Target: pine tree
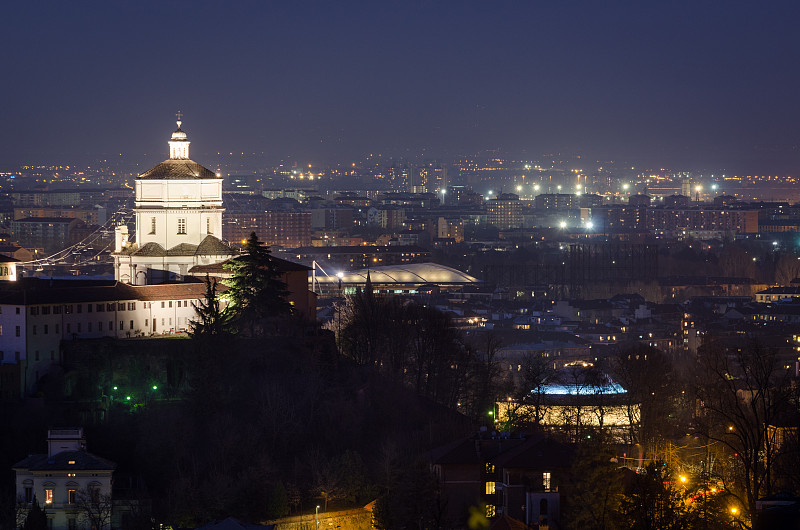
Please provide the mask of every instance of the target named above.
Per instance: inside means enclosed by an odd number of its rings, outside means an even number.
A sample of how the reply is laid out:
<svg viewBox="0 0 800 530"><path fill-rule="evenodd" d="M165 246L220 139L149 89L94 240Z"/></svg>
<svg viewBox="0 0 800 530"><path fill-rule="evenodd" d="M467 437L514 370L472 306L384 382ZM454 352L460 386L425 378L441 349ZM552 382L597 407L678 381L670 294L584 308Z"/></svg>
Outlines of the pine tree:
<svg viewBox="0 0 800 530"><path fill-rule="evenodd" d="M253 231L247 241L245 247L245 254L228 262L224 267L233 273L231 278L222 282L229 287L224 296L229 301L224 313L227 321L234 329L248 330L251 336L258 334L265 321L272 317L290 315L293 308L287 299L288 295L285 284L280 278L280 273L277 269L275 261L271 257L269 247L260 242Z"/></svg>
<svg viewBox="0 0 800 530"><path fill-rule="evenodd" d="M46 513L44 509L42 509L38 502L35 499L29 510L22 530L47 530L48 526L48 522Z"/></svg>
<svg viewBox="0 0 800 530"><path fill-rule="evenodd" d="M195 309L198 319L190 321L190 334L194 337L215 337L224 334L225 330L223 317L217 293L217 280L206 275L206 288L205 301L200 301L195 307Z"/></svg>

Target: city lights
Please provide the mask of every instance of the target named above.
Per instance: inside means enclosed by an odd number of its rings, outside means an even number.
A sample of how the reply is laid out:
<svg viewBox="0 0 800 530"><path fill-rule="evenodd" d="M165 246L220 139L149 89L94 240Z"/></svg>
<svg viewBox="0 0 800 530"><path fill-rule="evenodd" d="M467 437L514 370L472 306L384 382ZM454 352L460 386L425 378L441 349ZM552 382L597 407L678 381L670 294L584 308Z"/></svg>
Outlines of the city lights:
<svg viewBox="0 0 800 530"><path fill-rule="evenodd" d="M142 524L163 530L214 523L314 528L564 528L593 522L635 528L783 528L800 522L796 458L800 328L800 170L792 59L800 47L789 11L763 3L644 3L586 8L558 2L464 3L319 3L310 10L298 3L250 2L246 8L151 2L144 9L108 2L65 16L17 1L5 27L5 142L0 142L0 396L12 436L5 436L5 519L55 530Z"/></svg>

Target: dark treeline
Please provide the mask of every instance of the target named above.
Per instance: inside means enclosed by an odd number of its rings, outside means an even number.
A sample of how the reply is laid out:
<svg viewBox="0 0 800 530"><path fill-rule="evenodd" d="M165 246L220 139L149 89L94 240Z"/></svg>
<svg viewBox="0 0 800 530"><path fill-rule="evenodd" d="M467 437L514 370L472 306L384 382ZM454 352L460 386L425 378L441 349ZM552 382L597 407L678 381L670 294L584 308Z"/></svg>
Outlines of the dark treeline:
<svg viewBox="0 0 800 530"><path fill-rule="evenodd" d="M449 315L419 302L395 297L376 296L368 283L366 288L346 300L339 308L336 319L328 326L337 334L338 344L343 355L374 373L403 384L420 396L428 398L453 410L457 410L474 420L484 423L491 420L486 414L492 410L500 388L497 364L491 359L499 345L490 337L487 343L472 344L454 327Z"/></svg>
<svg viewBox="0 0 800 530"><path fill-rule="evenodd" d="M85 424L89 451L119 463L117 473L139 478L157 521L185 528L232 515L248 521L263 521L291 514L358 506L376 499L375 518L381 528L443 528L443 500L423 455L426 451L452 441L481 425L513 431L543 431L575 446L576 458L564 487L563 518L569 528L689 528L731 522L726 511L731 502L752 514L756 498L781 491L797 491L798 444L782 426L797 426L799 398L780 357L742 339L728 345L708 339L697 355L680 359L646 346L635 346L559 372L577 384L604 388L609 376L628 390L621 400L577 400L552 417L555 404L544 391L558 371L551 361L532 355L522 359L513 379L506 376L497 355L502 345L493 332L461 335L444 312L408 299L375 296L370 286L343 301L326 331L293 316L266 250L252 237L248 257L234 264L223 304L219 304L214 282L207 283L210 302L200 306L192 340L79 341L65 348L65 371L42 383L42 397L0 408L0 418L9 435L0 437L3 470L31 452L44 452L47 427ZM0 493L2 522L13 527L13 474L7 471ZM605 427L613 406L628 418L622 433ZM101 403L106 416L86 425L85 408ZM497 401L510 402L506 423L493 425ZM109 399L117 386L134 397ZM707 496L710 486L721 484L724 495ZM618 460L620 437L626 442L625 461ZM702 504L688 505L688 494L701 495ZM676 485L677 472L692 477Z"/></svg>
<svg viewBox="0 0 800 530"><path fill-rule="evenodd" d="M192 341L195 347L181 355L192 357L186 375L189 381L180 399L158 399L134 406L118 401L109 408L107 421L86 426L89 451L119 463L117 473L136 476L146 485L156 519L182 528L233 515L249 521L262 521L292 513L311 512L318 503L329 508L361 506L375 499L382 490L394 489L409 499L430 486L426 469L413 474L419 454L469 428L459 416L407 390L403 385L337 355L331 333L310 337L221 338ZM13 425L14 436L2 436L4 469L31 452L43 452L47 427L81 422L78 407L58 405L56 396L41 398L41 403L6 407L2 412L3 425ZM2 499L13 499L13 474L6 472ZM11 524L14 503L3 505L3 520ZM100 363L84 368L97 374L108 369Z"/></svg>

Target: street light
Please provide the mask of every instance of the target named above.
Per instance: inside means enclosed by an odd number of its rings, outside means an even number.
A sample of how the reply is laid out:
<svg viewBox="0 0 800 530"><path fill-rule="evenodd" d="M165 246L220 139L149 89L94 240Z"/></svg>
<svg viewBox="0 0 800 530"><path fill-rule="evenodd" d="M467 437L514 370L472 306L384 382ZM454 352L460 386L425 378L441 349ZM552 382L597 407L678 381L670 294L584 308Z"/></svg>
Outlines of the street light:
<svg viewBox="0 0 800 530"><path fill-rule="evenodd" d="M316 528L318 529L320 527L319 514L320 505L318 505L316 507L315 516Z"/></svg>

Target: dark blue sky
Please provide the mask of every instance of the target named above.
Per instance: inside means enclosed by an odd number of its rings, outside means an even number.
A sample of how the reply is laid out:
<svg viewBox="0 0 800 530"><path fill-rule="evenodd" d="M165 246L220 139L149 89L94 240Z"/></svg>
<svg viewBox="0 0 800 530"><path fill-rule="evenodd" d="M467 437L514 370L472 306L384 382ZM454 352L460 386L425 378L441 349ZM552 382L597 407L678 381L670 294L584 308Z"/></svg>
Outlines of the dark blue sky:
<svg viewBox="0 0 800 530"><path fill-rule="evenodd" d="M373 152L447 157L500 147L510 156L532 156L549 151L578 152L586 156L629 160L642 165L773 173L800 173L800 41L795 33L800 7L797 2L671 1L667 2L487 1L258 2L154 1L123 2L3 2L0 11L3 44L0 48L0 163L95 157L105 153L123 153L135 160L144 153L166 157L166 143L177 109L183 110L195 160L203 162L216 151L265 152L269 158L291 157L314 162L345 161Z"/></svg>

